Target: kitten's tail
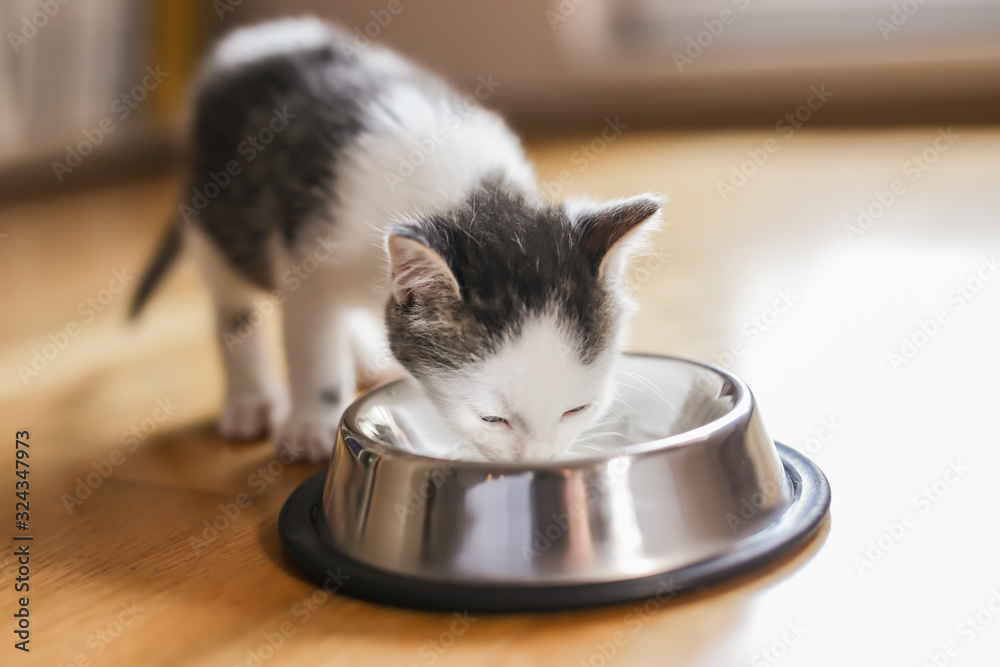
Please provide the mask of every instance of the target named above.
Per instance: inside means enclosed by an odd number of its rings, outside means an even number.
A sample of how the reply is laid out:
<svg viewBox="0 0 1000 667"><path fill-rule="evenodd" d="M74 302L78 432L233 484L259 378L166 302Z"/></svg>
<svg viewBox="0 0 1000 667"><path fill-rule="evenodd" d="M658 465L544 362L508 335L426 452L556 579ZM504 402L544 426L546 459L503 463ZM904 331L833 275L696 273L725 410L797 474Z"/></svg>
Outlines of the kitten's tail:
<svg viewBox="0 0 1000 667"><path fill-rule="evenodd" d="M133 297L128 316L131 321L139 316L145 305L160 282L179 255L182 248L181 226L175 218L161 239Z"/></svg>

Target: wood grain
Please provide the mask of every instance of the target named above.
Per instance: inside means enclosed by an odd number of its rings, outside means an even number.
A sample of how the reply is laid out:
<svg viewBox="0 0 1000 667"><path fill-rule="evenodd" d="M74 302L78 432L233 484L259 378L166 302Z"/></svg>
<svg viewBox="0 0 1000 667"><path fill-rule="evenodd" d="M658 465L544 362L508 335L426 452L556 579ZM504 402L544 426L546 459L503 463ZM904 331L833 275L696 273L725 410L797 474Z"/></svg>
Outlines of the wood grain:
<svg viewBox="0 0 1000 667"><path fill-rule="evenodd" d="M788 138L765 131L669 134L626 132L590 160L578 151L601 132L592 135L531 145L543 182L569 181L565 191L609 198L651 189L672 195L656 250L632 275L640 305L632 347L727 364L754 388L773 436L810 452L832 479L833 518L806 548L755 575L637 613L635 604L560 614L479 616L457 633L452 616L382 607L323 592L302 581L282 554L275 527L280 504L315 467L280 465L266 443L234 444L218 439L213 424L222 390L206 295L189 263L172 275L139 323L125 322L128 288L87 320L85 303L108 287L114 271L137 274L172 208L178 184L173 178L0 206L0 262L6 316L0 321L0 433L5 440L3 493L13 512L13 433L30 428L32 485L31 654L14 651L8 630L0 653L4 665L562 665L919 664L954 640L963 666L1000 654L1000 619L965 640L957 627L1000 587L992 476L999 459L995 423L1000 291L985 267L998 248L1000 130L957 127L959 137L913 180L905 165L935 147L937 127L892 131L800 131ZM718 186L771 137L781 148L724 199ZM863 234L850 240L845 229L899 178L905 188ZM911 359L894 367L888 356L940 310L948 317ZM19 371L74 322L80 330L25 382ZM12 546L0 558L0 606L14 613ZM961 308L948 296L978 274L981 286ZM891 543L869 567L859 563L879 540ZM907 514L914 520L897 540L884 537ZM947 472L955 460L968 469L957 478ZM783 290L791 305L771 315ZM233 503L242 492L250 501L235 514ZM934 501L917 502L929 485Z"/></svg>

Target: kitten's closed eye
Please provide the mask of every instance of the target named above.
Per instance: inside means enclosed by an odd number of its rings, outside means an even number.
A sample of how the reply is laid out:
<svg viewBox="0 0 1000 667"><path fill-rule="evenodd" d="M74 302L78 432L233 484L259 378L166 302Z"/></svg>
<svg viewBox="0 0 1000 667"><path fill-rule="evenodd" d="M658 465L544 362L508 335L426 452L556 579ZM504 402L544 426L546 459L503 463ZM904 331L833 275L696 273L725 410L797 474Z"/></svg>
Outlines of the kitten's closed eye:
<svg viewBox="0 0 1000 667"><path fill-rule="evenodd" d="M480 418L483 422L509 425L508 420L502 417L494 415L480 415ZM578 414L586 410L589 406L589 404L585 404L565 411L562 416L564 418Z"/></svg>
<svg viewBox="0 0 1000 667"><path fill-rule="evenodd" d="M504 424L508 424L507 420L501 417L493 415L480 415L480 419L485 422L490 423Z"/></svg>
<svg viewBox="0 0 1000 667"><path fill-rule="evenodd" d="M610 392L609 374L624 337L631 305L623 270L654 227L664 198L650 194L602 203L576 198L560 204L548 199L512 130L490 111L469 108L466 121L454 126L445 113L458 94L420 68L378 48L357 53L350 33L306 17L242 29L222 41L206 64L206 76L195 93L189 178L196 187L233 164L244 136L260 131L260 120L281 111L299 127L277 134L266 155L246 166L197 219L196 244L217 301L222 342L255 308L255 288L273 288L272 268L291 258L301 267L311 261L306 229L337 237L319 244L337 258L317 269L307 288L288 295L286 348L293 399L291 414L274 439L283 452L318 461L328 458L336 439L339 412L354 391L355 368L380 377L385 364L381 327L354 329L354 309L375 313L382 307L391 355L434 397L438 410L463 438L492 460L549 460L560 455L599 415ZM260 354L227 355L227 398L222 430L235 437L254 437L277 428L285 393ZM407 182L400 169L436 118L445 124L449 141L439 142L417 181ZM181 247L179 225L173 229L143 281L132 310L134 315ZM388 295L376 289L386 254L389 260ZM196 211L182 202L177 208L186 223ZM384 252L376 252L375 237L384 238Z"/></svg>

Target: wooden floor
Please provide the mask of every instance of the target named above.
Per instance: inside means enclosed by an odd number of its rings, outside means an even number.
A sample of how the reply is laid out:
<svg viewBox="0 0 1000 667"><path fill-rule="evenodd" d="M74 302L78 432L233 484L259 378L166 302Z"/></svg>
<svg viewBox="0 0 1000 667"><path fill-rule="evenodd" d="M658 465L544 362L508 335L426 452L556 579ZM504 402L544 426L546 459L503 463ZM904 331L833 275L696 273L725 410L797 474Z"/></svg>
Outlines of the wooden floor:
<svg viewBox="0 0 1000 667"><path fill-rule="evenodd" d="M558 614L481 616L463 626L447 615L386 608L318 591L298 576L283 555L275 529L280 504L315 467L279 465L266 443L242 445L220 441L212 426L222 390L206 296L187 263L172 276L138 325L123 320L129 291L178 195L175 178L0 206L0 271L5 316L0 322L0 389L4 512L7 534L30 535L31 656L15 651L11 615L16 612L14 542L0 557L4 665L546 665L994 665L1000 652L1000 540L997 535L1000 296L1000 130L989 128L825 131L652 134L629 130L601 151L577 152L601 133L531 146L543 180L574 192L608 197L655 189L672 195L657 251L631 274L641 303L632 347L707 360L733 369L754 389L773 437L808 452L828 474L835 497L830 521L806 548L756 575L635 614L633 605ZM30 528L14 529L14 432L30 429ZM236 514L233 501L243 492L253 500Z"/></svg>

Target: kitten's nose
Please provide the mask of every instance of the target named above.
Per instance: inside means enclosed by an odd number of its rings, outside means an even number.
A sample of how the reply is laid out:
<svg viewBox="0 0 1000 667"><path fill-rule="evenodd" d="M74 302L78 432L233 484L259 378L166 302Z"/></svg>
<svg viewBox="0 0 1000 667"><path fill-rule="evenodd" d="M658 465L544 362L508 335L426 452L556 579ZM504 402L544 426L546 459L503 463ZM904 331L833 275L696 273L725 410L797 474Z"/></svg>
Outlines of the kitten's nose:
<svg viewBox="0 0 1000 667"><path fill-rule="evenodd" d="M533 450L532 442L522 438L517 441L514 445L513 451L514 455L514 460L519 462L524 461L530 458L531 453Z"/></svg>
<svg viewBox="0 0 1000 667"><path fill-rule="evenodd" d="M552 448L547 446L544 441L537 439L522 439L514 446L514 461L549 461L555 458Z"/></svg>

